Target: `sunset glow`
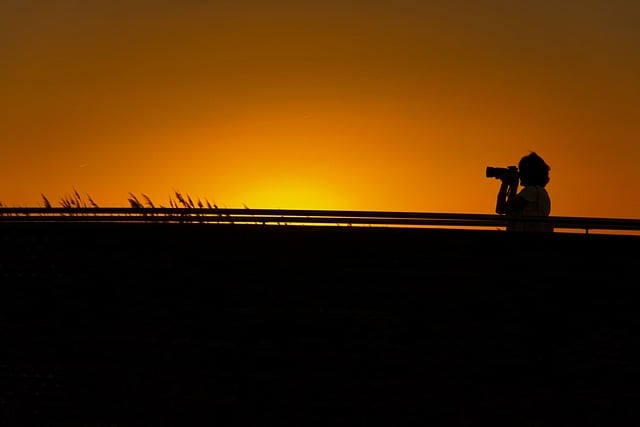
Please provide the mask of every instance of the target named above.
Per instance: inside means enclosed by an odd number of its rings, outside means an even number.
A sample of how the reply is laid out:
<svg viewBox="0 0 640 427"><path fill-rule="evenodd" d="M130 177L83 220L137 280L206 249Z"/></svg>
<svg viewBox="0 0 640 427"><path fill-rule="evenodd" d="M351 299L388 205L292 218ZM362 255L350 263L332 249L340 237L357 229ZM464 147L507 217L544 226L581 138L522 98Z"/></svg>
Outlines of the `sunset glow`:
<svg viewBox="0 0 640 427"><path fill-rule="evenodd" d="M42 206L41 192L54 202L73 190L89 194L101 206L127 206L127 193L146 194L157 204L166 205L175 190L228 207L336 209L470 213L493 213L498 182L484 177L485 166L510 166L530 151L537 151L551 166L552 215L569 216L640 218L640 27L640 7L631 2L593 0L518 2L483 0L475 2L368 2L357 0L311 4L286 1L265 2L135 1L86 2L77 0L24 2L11 0L0 5L0 36L3 65L0 69L0 202L6 206Z"/></svg>

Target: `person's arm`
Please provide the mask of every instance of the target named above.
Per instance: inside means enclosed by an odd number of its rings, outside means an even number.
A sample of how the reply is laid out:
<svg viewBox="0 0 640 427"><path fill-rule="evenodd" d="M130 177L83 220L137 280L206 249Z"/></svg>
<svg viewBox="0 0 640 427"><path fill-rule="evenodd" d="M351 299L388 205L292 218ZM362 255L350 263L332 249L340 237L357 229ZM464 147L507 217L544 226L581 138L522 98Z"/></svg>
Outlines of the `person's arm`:
<svg viewBox="0 0 640 427"><path fill-rule="evenodd" d="M497 196L496 205L496 213L501 214L509 214L523 209L526 201L517 195L517 190L519 182L518 177L512 177L506 176L501 178L501 185Z"/></svg>

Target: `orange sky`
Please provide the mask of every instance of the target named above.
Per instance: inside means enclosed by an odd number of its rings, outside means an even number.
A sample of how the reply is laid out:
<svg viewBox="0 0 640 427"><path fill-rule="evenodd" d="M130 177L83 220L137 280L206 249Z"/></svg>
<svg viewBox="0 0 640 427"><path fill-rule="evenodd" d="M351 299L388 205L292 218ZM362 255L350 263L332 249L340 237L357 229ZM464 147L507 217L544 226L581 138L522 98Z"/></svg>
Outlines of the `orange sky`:
<svg viewBox="0 0 640 427"><path fill-rule="evenodd" d="M42 206L41 192L54 204L75 189L90 196L101 206L127 206L128 193L146 194L158 205L166 205L175 190L228 207L342 209L468 213L493 213L498 180L484 178L485 166L509 166L533 149L551 165L552 215L567 216L640 218L640 3L621 0L559 0L513 1L327 0L320 2L246 0L223 1L173 0L5 0L0 7L0 202L9 206Z"/></svg>

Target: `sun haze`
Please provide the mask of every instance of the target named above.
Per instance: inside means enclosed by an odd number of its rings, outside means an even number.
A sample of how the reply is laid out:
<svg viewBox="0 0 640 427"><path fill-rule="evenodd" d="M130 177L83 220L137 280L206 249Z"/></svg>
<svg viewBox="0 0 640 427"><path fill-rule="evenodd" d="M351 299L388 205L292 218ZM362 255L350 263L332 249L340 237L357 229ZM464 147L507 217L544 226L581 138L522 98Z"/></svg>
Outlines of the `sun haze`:
<svg viewBox="0 0 640 427"><path fill-rule="evenodd" d="M494 0L432 2L351 0L314 2L273 1L113 0L108 2L8 0L0 4L0 132L0 203L13 206L39 206L44 193L53 203L74 189L89 194L101 206L126 206L128 192L148 195L157 205L166 204L175 190L228 207L337 209L478 213L493 213L498 182L484 177L485 166L510 166L530 151L537 151L551 167L552 215L640 218L640 55L640 5L625 1L555 1L517 2Z"/></svg>

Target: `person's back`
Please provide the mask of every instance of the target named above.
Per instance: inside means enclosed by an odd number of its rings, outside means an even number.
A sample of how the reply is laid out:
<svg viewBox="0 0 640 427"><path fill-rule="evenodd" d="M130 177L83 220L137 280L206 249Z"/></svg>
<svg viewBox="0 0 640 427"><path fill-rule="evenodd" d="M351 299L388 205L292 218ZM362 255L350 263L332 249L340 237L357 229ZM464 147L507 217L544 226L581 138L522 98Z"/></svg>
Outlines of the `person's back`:
<svg viewBox="0 0 640 427"><path fill-rule="evenodd" d="M533 152L519 160L518 175L507 175L500 177L502 184L497 198L496 213L507 215L514 218L507 224L507 231L514 231L553 232L553 226L546 221L524 220L517 220L518 217L539 218L549 217L551 210L551 203L549 195L545 187L549 180L549 167L540 156ZM517 190L519 183L523 184L523 188L519 193Z"/></svg>
<svg viewBox="0 0 640 427"><path fill-rule="evenodd" d="M537 185L523 188L518 194L518 196L524 198L527 202L520 211L516 210L511 213L511 216L515 218L522 217L548 217L550 213L551 205L549 194L543 186ZM515 219L509 223L507 229L510 231L529 231L542 232L553 231L553 226L547 222L537 221L524 221Z"/></svg>

